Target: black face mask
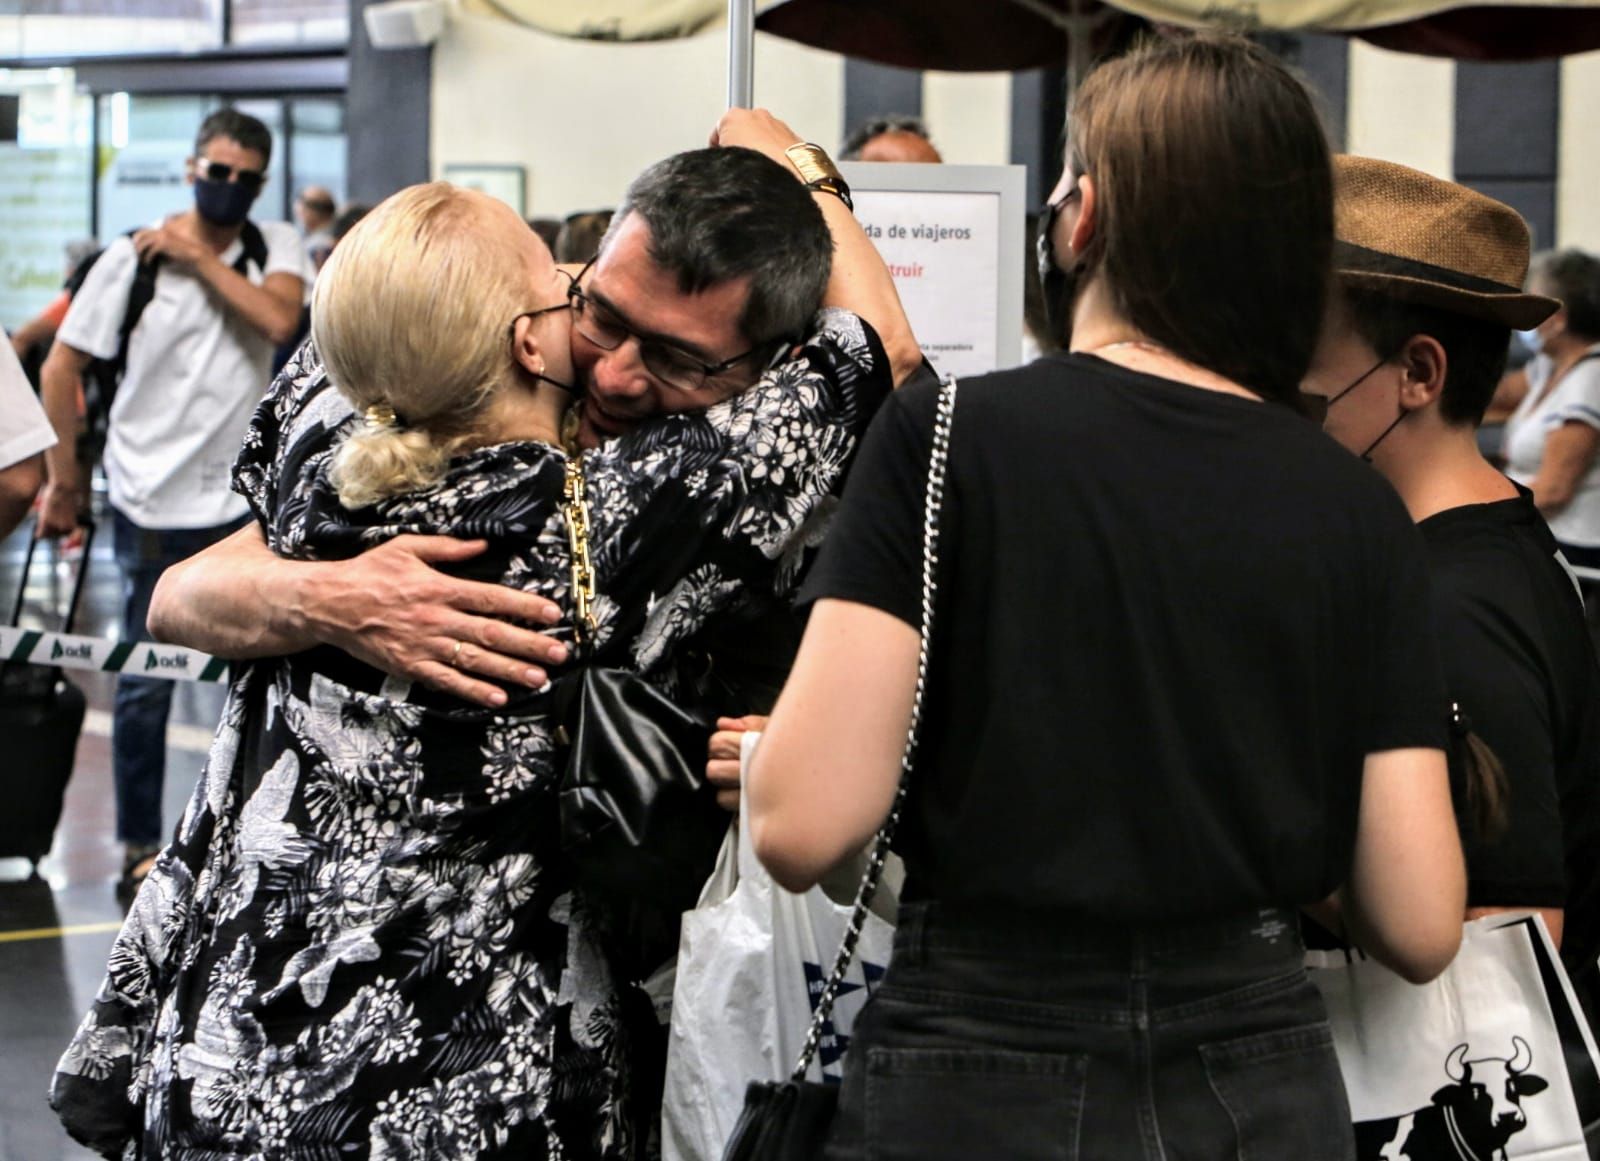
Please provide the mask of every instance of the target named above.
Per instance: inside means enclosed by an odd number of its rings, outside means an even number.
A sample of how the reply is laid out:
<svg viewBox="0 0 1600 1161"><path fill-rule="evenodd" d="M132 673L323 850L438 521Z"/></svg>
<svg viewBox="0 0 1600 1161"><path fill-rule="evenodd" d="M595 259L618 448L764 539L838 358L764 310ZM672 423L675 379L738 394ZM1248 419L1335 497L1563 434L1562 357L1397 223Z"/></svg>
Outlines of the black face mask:
<svg viewBox="0 0 1600 1161"><path fill-rule="evenodd" d="M194 182L194 194L197 211L201 217L211 224L223 227L237 226L245 221L256 194L239 183L196 178Z"/></svg>
<svg viewBox="0 0 1600 1161"><path fill-rule="evenodd" d="M1319 423L1330 407L1352 392L1388 361L1387 357L1383 358L1341 390L1321 403L1320 414L1312 413ZM1410 413L1401 407L1395 420L1378 435L1360 454L1361 459L1370 463L1372 453Z"/></svg>
<svg viewBox="0 0 1600 1161"><path fill-rule="evenodd" d="M1040 224L1036 244L1036 260L1049 336L1064 350L1070 346L1073 315L1081 267L1063 271L1057 263L1053 243L1054 228L1063 208L1077 192L1075 188L1059 201L1046 203L1039 215Z"/></svg>

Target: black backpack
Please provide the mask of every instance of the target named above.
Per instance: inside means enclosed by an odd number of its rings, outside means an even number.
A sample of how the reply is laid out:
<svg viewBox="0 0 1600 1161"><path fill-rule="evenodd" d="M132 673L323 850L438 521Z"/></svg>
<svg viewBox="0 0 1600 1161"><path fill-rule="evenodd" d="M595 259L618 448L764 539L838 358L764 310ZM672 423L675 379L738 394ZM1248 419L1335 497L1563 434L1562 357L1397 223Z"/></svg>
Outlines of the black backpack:
<svg viewBox="0 0 1600 1161"><path fill-rule="evenodd" d="M86 463L96 463L103 452L111 407L126 370L131 336L143 313L154 297L156 278L162 259L158 254L152 260L138 264L118 336L118 348L115 355L108 359L91 358L83 371L86 415L86 428L80 444ZM247 219L240 232L242 250L232 269L246 277L250 263L264 272L268 255L267 244L258 226ZM75 294L103 249L79 264L67 287ZM129 238L138 231L127 232Z"/></svg>

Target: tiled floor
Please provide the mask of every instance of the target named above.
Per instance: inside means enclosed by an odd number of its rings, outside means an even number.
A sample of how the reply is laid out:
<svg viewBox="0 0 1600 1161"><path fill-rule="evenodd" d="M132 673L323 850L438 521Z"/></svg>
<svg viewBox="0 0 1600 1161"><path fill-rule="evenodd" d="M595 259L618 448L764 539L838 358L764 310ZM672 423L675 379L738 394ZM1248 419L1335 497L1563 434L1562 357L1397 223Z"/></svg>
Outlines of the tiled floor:
<svg viewBox="0 0 1600 1161"><path fill-rule="evenodd" d="M112 891L122 856L114 837L109 741L112 676L71 670L68 675L87 693L89 710L54 847L34 878L25 861L0 859L0 1161L81 1161L95 1155L70 1143L46 1104L44 1094L56 1060L101 980L109 947L122 914ZM165 808L167 826L175 823L199 773L207 743L222 706L223 687L177 683L169 739ZM112 560L108 524L106 536L94 546L89 583L76 632L111 636L118 609L118 581ZM54 610L67 598L73 564L40 546L30 578L24 622L34 627L55 628ZM9 613L25 549L26 528L0 545L0 618ZM0 810L9 792L37 772L15 767L0 741Z"/></svg>

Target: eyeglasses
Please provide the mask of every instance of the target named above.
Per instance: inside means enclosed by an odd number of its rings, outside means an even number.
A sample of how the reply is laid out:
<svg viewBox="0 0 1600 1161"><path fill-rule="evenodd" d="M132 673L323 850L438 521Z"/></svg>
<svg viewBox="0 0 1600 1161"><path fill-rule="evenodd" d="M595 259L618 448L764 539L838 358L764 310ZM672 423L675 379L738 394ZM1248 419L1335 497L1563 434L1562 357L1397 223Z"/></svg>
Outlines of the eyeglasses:
<svg viewBox="0 0 1600 1161"><path fill-rule="evenodd" d="M641 361L649 372L668 386L685 391L697 391L704 388L707 381L758 355L767 344L759 345L739 355L715 364L707 364L664 338L639 334L609 307L584 293L579 284L593 262L585 266L569 287L568 294L573 312L573 328L588 341L606 351L615 350L630 338L637 342Z"/></svg>
<svg viewBox="0 0 1600 1161"><path fill-rule="evenodd" d="M203 179L221 183L233 181L251 194L259 194L267 180L265 172L240 168L224 163L201 159L197 162L196 171Z"/></svg>
<svg viewBox="0 0 1600 1161"><path fill-rule="evenodd" d="M508 328L509 337L515 344L516 328L517 322L524 318L536 319L545 315L565 310L571 309L572 305L569 301L558 304L522 312L512 318Z"/></svg>

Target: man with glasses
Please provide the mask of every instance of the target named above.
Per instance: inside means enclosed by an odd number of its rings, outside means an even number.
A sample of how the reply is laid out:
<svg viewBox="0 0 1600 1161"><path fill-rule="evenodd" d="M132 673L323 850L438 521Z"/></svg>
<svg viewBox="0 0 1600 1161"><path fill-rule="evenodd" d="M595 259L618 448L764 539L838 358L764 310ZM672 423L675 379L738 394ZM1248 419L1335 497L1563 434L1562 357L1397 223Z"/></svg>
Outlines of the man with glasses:
<svg viewBox="0 0 1600 1161"><path fill-rule="evenodd" d="M862 271L850 284L865 301L840 304L871 320L897 384L923 365L886 273L881 281L854 263L881 263L847 208L848 190L823 154L767 115L729 113L747 149L696 150L655 165L631 186L593 263L574 273L572 360L582 403L569 416L569 435L578 446L593 447L661 414L704 409L751 387L766 372L782 375L827 361L826 347L806 343L833 268ZM151 623L163 638L234 658L285 654L327 643L399 678L419 681L490 707L505 701L504 684L539 687L567 655L564 645L538 631L564 618L561 608L529 593L457 579L440 570L480 553L481 545L440 538L401 537L337 565L280 560L253 525L167 575L153 603ZM763 694L776 692L792 656L793 630L772 608L776 591L716 644L717 678L736 672L742 699L728 707L758 709ZM774 184L798 179L811 189L829 227L805 227L774 207ZM825 507L803 523L803 543L766 546L784 586L792 586L804 549L815 542ZM891 302L869 296L881 286Z"/></svg>
<svg viewBox="0 0 1600 1161"><path fill-rule="evenodd" d="M654 415L708 407L751 386L767 366L806 337L826 281L833 246L826 230L805 231L767 210L760 193L764 173L749 157L722 150L654 166L634 182L602 242L598 256L577 275L573 291L573 360L584 387L577 441L588 447L615 437Z"/></svg>
<svg viewBox="0 0 1600 1161"><path fill-rule="evenodd" d="M229 488L229 472L247 424L268 383L273 346L292 337L299 319L309 265L295 229L286 223L251 223L247 213L264 186L273 142L268 128L255 118L225 108L204 119L186 169L195 204L162 222L111 241L75 296L44 366L41 395L59 441L47 455L48 478L37 528L41 537L73 533L86 506L86 482L75 451L84 373L93 359L116 367L104 460L112 510L116 556L124 578L123 640L143 639L151 592L164 569L233 532L246 519L246 503ZM171 682L124 675L117 685L112 742L118 837L125 845L123 889L137 885L164 837L161 806Z"/></svg>

